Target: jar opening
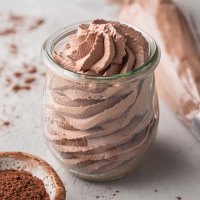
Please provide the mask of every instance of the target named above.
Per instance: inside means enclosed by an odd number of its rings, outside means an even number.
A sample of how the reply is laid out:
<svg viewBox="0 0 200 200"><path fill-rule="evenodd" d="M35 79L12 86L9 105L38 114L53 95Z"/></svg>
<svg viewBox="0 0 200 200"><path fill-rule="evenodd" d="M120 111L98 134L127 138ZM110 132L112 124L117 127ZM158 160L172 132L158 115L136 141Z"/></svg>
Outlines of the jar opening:
<svg viewBox="0 0 200 200"><path fill-rule="evenodd" d="M149 54L148 58L145 63L145 64L132 70L132 71L125 73L116 74L111 76L97 76L87 75L75 72L69 70L64 68L56 62L53 56L53 52L56 45L68 36L72 34L76 33L78 26L83 23L89 23L92 21L84 21L67 26L59 30L50 36L45 42L42 47L41 53L43 61L48 67L51 70L56 74L64 78L71 78L72 80L97 81L105 82L113 80L113 81L116 80L124 78L125 80L129 80L138 79L142 78L150 73L152 73L157 66L159 62L160 58L160 49L157 43L150 35L134 26L127 24L125 24L132 28L133 28L138 31L144 36L147 41L149 45Z"/></svg>

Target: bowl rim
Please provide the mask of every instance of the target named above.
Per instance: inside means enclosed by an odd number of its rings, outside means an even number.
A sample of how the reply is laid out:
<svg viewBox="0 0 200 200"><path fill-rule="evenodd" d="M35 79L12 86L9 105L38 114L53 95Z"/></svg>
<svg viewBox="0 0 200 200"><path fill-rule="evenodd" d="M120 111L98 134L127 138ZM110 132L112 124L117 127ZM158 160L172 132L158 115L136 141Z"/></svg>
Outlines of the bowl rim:
<svg viewBox="0 0 200 200"><path fill-rule="evenodd" d="M57 173L53 168L52 166L42 159L38 157L28 153L22 152L0 152L0 159L3 158L13 158L17 160L22 160L26 161L27 160L31 160L35 161L38 165L42 166L51 176L55 185L56 192L55 193L54 200L65 200L66 198L66 191L62 181L61 180ZM0 170L1 172L1 167Z"/></svg>

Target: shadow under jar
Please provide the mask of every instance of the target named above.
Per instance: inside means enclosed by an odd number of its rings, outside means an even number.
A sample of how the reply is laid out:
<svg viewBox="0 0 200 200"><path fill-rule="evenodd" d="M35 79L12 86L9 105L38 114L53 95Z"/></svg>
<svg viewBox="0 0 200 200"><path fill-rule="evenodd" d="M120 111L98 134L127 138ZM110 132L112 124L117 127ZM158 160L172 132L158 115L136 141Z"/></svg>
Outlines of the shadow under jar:
<svg viewBox="0 0 200 200"><path fill-rule="evenodd" d="M76 73L63 68L54 59L54 52L60 52L66 43L68 35L75 34L80 23L67 27L55 33L47 39L42 48L42 57L44 62L47 66L46 82L44 96L44 105L45 135L49 146L54 155L58 158L70 172L84 179L99 181L112 180L123 176L133 170L139 163L144 154L155 139L159 117L159 113L158 100L155 87L154 69L157 67L160 59L160 51L158 45L152 37L134 27L133 28L141 32L146 39L149 45L149 55L148 59L144 65L127 73L115 75L108 77L92 76Z"/></svg>

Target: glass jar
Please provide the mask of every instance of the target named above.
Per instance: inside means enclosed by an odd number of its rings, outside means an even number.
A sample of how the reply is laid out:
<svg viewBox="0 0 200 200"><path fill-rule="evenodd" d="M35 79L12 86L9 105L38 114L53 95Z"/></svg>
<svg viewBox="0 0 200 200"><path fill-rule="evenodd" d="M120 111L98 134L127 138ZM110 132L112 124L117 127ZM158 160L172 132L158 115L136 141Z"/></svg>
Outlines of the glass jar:
<svg viewBox="0 0 200 200"><path fill-rule="evenodd" d="M47 39L42 48L42 57L44 62L47 66L47 70L44 97L44 113L45 135L50 149L59 161L72 173L82 178L90 180L101 181L115 179L123 176L131 171L139 164L145 153L154 140L156 135L159 116L158 98L156 93L154 71L158 64L160 59L160 51L158 45L152 37L145 33L139 30L149 43L149 56L146 64L128 73L120 74L107 77L100 77L81 74L76 73L63 68L54 60L53 53L62 51L67 41L67 36L76 33L79 23L67 27L55 33Z"/></svg>

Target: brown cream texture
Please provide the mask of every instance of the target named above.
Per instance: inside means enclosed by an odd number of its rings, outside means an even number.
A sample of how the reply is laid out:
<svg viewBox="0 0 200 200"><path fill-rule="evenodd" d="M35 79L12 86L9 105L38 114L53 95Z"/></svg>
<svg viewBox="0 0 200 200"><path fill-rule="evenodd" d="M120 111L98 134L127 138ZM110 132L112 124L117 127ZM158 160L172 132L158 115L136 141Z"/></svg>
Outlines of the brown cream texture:
<svg viewBox="0 0 200 200"><path fill-rule="evenodd" d="M88 85L76 83L62 79L55 75L49 74L52 78L48 87L47 96L48 98L45 111L47 123L46 126L46 136L50 143L52 150L66 163L69 168L86 174L91 173L109 173L114 170L117 174L121 174L121 171L126 171L126 167L134 166L135 162L143 155L153 140L157 123L157 120L154 115L153 106L154 82L151 75L148 79L127 84L114 86L109 84L99 88L92 85Z"/></svg>
<svg viewBox="0 0 200 200"><path fill-rule="evenodd" d="M93 75L108 76L115 74L124 73L128 72L144 64L148 56L148 44L146 40L141 33L132 28L120 23L107 21L103 20L95 20L90 24L83 24L79 26L76 34L71 35L67 37L67 44L62 52L54 55L55 60L63 67L72 71L82 73Z"/></svg>
<svg viewBox="0 0 200 200"><path fill-rule="evenodd" d="M156 110L153 105L157 106L157 102L154 93L155 89L154 76L150 75L144 79L140 79L132 81L126 81L122 80L114 83L108 82L99 84L97 83L75 82L62 78L51 72L47 72L47 87L45 103L46 129L45 133L52 151L72 170L82 174L106 174L105 179L116 177L125 173L135 167L138 162L154 139L157 125L158 117ZM107 62L107 58L112 54L109 47L112 42L102 43L103 52L102 57L97 59L91 51L82 58L72 62L71 59L67 60L61 60L62 66L66 67L70 66L74 69L75 65L78 72L86 70L86 73L95 71L99 76L99 73L104 75L110 73L111 68L115 68L114 63L119 65L120 71L128 69L126 64L131 56L134 60L135 66L144 63L148 53L142 46L138 45L138 39L146 43L141 34L124 25L115 22L109 23L102 21L95 21L90 25L81 25L77 34L72 36L69 41L75 41L70 43L70 48L67 47L61 54L59 58L66 58L70 55L74 55L75 49L80 46L75 44L79 38L85 38L84 43L91 44L85 39L94 33L95 37L91 45L94 46L94 40L98 40L98 35L103 37L102 41L113 41L116 47L111 59ZM132 40L136 46L128 42ZM89 62L86 59L95 59ZM129 48L131 53L127 54ZM129 31L129 35L125 34ZM141 55L137 54L141 51ZM106 30L109 30L107 35ZM92 33L89 29L93 30Z"/></svg>
<svg viewBox="0 0 200 200"><path fill-rule="evenodd" d="M130 23L141 28L147 28L150 33L155 37L161 47L162 55L160 66L156 71L157 88L160 94L177 114L187 125L191 125L193 117L199 112L200 92L200 39L195 25L191 17L187 17L173 1L169 0L133 0L130 4L123 7L121 14L120 20Z"/></svg>

